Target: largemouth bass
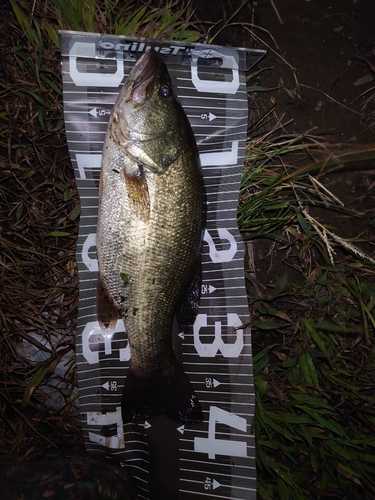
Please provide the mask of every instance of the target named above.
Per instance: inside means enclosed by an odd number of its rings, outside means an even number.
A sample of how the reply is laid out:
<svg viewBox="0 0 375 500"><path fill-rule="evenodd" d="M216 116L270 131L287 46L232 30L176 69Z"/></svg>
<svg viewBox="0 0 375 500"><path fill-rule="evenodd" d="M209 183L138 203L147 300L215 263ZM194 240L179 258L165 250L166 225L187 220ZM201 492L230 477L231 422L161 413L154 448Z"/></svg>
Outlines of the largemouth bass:
<svg viewBox="0 0 375 500"><path fill-rule="evenodd" d="M103 152L99 199L99 215L97 231L97 247L99 267L98 292L98 320L102 327L112 329L120 313L123 317L131 350L131 358L122 396L122 413L124 421L139 420L162 414L177 422L196 422L202 420L201 407L191 384L174 354L171 335L175 312L182 300L184 293L194 279L200 258L203 224L204 191L196 144L188 119L174 95L170 78L165 64L155 52L150 50L142 55L134 67L114 106L108 125Z"/></svg>

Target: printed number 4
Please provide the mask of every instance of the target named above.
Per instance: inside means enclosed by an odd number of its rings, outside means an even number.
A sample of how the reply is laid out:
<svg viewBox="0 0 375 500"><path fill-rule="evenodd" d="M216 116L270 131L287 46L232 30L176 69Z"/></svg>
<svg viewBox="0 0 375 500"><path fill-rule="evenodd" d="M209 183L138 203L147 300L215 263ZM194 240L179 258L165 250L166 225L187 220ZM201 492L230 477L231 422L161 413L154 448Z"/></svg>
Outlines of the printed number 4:
<svg viewBox="0 0 375 500"><path fill-rule="evenodd" d="M246 441L239 441L216 438L216 423L224 424L241 431L246 432L246 419L215 406L211 406L210 409L208 429L208 438L195 437L194 442L194 452L206 453L210 459L215 459L216 455L220 455L242 457L247 457L247 445Z"/></svg>

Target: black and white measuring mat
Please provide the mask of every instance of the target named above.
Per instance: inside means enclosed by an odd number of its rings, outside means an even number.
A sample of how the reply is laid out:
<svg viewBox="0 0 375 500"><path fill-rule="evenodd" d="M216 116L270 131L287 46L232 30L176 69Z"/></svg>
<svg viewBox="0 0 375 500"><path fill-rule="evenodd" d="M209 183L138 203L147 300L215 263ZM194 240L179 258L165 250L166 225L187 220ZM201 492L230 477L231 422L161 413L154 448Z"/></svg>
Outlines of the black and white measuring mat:
<svg viewBox="0 0 375 500"><path fill-rule="evenodd" d="M245 72L265 55L259 50L130 38L106 35L61 31L64 113L69 148L81 201L81 213L77 252L80 285L78 326L76 343L80 409L86 449L91 452L101 452L126 466L137 483L140 499L256 499L255 443L250 428L254 410L254 395L249 315L244 278L244 258L242 240L237 227L237 203L244 160L248 113ZM115 331L109 334L101 330L96 320L96 283L98 266L95 247L98 203L98 190L103 142L111 109L121 88L135 62L143 52L152 48L158 52L166 63L179 99L192 125L199 151L207 195L208 211L202 253L202 285L200 305L192 331L184 334L177 330L173 338L174 348L203 408L204 422L193 425L178 425L162 416L151 419L143 425L123 424L121 417L121 395L130 356L130 352L122 319L118 321Z"/></svg>

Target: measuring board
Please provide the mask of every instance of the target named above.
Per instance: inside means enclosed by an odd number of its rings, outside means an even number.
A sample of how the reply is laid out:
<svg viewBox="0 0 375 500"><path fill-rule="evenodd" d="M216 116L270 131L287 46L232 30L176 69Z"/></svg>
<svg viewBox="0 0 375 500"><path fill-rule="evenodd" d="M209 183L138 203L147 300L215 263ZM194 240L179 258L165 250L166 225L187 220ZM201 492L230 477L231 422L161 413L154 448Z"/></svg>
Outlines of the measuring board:
<svg viewBox="0 0 375 500"><path fill-rule="evenodd" d="M264 55L264 51L199 44L189 44L84 33L61 31L64 114L69 149L81 201L81 213L77 252L80 288L76 346L80 412L86 448L91 452L102 453L117 460L129 470L137 485L140 499L256 499L255 444L250 428L254 410L254 395L248 306L244 280L243 243L237 228L237 203L245 153L248 111L245 72L248 67L257 63ZM95 242L98 205L98 191L103 143L110 114L117 96L135 62L143 52L151 48L160 53L167 66L177 95L191 123L198 147L207 197L207 218L202 251L202 287L198 313L191 331L180 332L176 323L173 334L174 350L195 390L202 407L204 418L203 423L192 425L179 425L162 416L151 419L143 424L123 423L121 417L121 396L130 356L123 320L119 319L113 332L102 331L96 320L96 284L98 267Z"/></svg>

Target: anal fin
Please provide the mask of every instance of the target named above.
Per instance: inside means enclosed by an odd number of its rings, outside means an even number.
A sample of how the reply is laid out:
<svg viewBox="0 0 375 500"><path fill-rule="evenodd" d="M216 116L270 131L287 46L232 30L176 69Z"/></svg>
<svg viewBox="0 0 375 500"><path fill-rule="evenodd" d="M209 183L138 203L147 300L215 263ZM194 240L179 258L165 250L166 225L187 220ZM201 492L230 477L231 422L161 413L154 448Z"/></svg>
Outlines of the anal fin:
<svg viewBox="0 0 375 500"><path fill-rule="evenodd" d="M98 275L97 286L97 317L100 327L107 330L113 330L116 326L117 321L119 316L119 312L113 303L110 297L109 293L100 273L100 271Z"/></svg>

